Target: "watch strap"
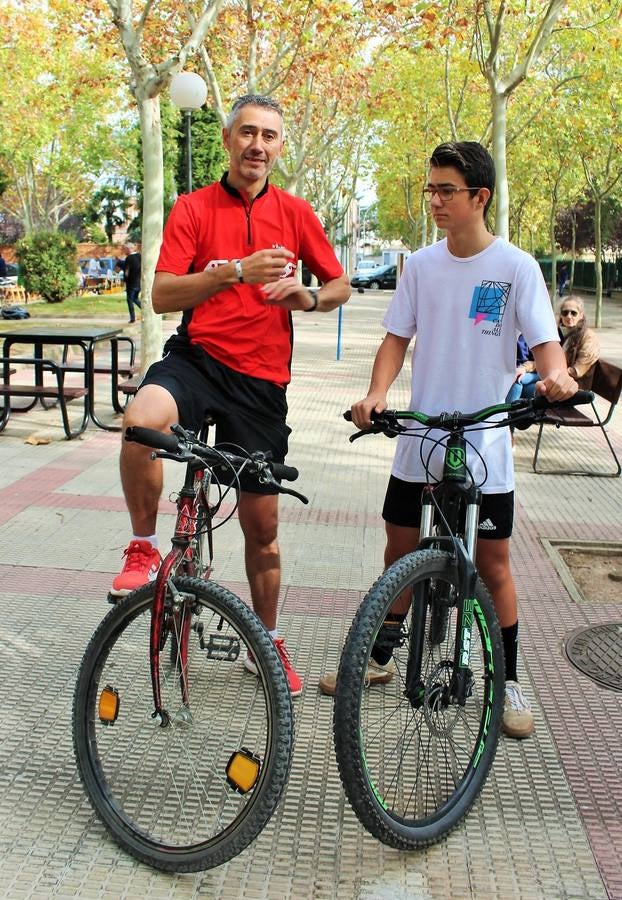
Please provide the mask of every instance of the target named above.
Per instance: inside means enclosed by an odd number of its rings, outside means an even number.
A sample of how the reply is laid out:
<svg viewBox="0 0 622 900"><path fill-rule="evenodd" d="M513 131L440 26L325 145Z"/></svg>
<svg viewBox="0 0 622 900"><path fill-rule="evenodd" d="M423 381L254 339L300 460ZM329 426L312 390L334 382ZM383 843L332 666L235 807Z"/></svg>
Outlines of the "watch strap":
<svg viewBox="0 0 622 900"><path fill-rule="evenodd" d="M311 288L307 288L308 293L310 294L313 300L313 305L307 309L303 310L306 312L312 312L316 310L318 305L318 290Z"/></svg>

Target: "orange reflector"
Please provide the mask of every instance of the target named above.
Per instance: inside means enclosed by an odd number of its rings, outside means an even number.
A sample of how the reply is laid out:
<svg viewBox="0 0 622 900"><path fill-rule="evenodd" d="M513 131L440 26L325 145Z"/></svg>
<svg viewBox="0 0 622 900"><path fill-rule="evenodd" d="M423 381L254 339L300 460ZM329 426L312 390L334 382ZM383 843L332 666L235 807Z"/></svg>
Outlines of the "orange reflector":
<svg viewBox="0 0 622 900"><path fill-rule="evenodd" d="M100 720L105 724L111 724L115 722L118 715L120 702L118 691L108 684L102 690L100 695L98 712Z"/></svg>
<svg viewBox="0 0 622 900"><path fill-rule="evenodd" d="M238 751L235 751L230 758L226 768L226 775L229 785L240 794L244 794L251 790L255 785L259 776L261 761L259 757L253 754L246 748L242 748Z"/></svg>

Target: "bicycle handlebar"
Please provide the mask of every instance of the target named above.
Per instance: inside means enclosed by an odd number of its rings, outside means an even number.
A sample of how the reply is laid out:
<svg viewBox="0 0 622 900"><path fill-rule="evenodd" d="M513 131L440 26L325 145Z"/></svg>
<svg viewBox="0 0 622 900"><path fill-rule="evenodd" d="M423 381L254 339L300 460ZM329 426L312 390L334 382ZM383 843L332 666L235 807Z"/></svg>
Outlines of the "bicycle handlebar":
<svg viewBox="0 0 622 900"><path fill-rule="evenodd" d="M178 455L180 448L180 444L179 439L176 435L163 433L155 430L138 426L130 426L126 429L125 440L138 443L145 446L158 450L162 450L173 455Z"/></svg>
<svg viewBox="0 0 622 900"><path fill-rule="evenodd" d="M152 429L139 426L129 426L125 433L125 440L138 443L158 451L179 462L188 462L192 456L198 457L209 465L214 466L228 464L237 469L244 467L248 473L257 476L258 480L268 481L279 487L280 493L288 493L308 504L308 499L302 495L281 487L275 479L295 481L300 474L296 468L280 463L270 461L264 453L258 452L243 457L226 450L221 450L206 445L177 425L175 434L168 434Z"/></svg>
<svg viewBox="0 0 622 900"><path fill-rule="evenodd" d="M532 399L519 400L487 407L472 413L444 412L433 416L414 410L407 411L385 410L381 413L371 412L372 427L355 433L348 438L351 442L364 435L382 433L392 438L408 430L406 426L401 424L398 420L411 420L427 428L439 428L448 432L456 431L471 426L481 424L494 415L509 413L508 418L500 424L507 425L513 424L515 420L522 421L523 427L545 417L546 411L561 407L571 407L591 403L594 399L594 393L590 391L578 390L573 396L565 400L549 402L543 395L537 395ZM352 422L351 409L343 413L344 420Z"/></svg>
<svg viewBox="0 0 622 900"><path fill-rule="evenodd" d="M556 401L550 402L542 395L536 394L532 400L532 406L534 410L545 410L554 407L572 407L590 403L594 400L595 396L592 391L578 390L573 396L563 401Z"/></svg>
<svg viewBox="0 0 622 900"><path fill-rule="evenodd" d="M274 462L270 462L269 465L275 477L288 481L293 481L297 480L299 473L295 467L287 466L287 465Z"/></svg>

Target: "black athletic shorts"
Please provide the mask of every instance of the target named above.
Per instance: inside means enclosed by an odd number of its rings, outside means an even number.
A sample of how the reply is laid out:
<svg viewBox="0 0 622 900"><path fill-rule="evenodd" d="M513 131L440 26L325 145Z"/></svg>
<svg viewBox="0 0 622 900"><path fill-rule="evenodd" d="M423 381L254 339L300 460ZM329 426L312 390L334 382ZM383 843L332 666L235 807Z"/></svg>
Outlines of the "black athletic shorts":
<svg viewBox="0 0 622 900"><path fill-rule="evenodd" d="M382 514L383 519L390 524L406 527L419 528L421 519L421 496L424 485L420 482L407 482L391 475L387 489ZM483 494L479 520L478 539L496 540L509 538L512 533L514 506L514 491L505 493Z"/></svg>
<svg viewBox="0 0 622 900"><path fill-rule="evenodd" d="M234 445L247 451L271 451L274 462L284 462L288 448L288 437L292 430L285 424L288 409L285 390L273 383L237 372L213 359L201 347L191 344L184 336L174 335L165 345L163 359L150 366L140 386L154 384L165 388L173 397L177 406L180 424L198 434L204 419L209 414L216 422L215 443ZM263 485L242 473L240 480L241 488L253 493L274 494L278 491L271 485Z"/></svg>

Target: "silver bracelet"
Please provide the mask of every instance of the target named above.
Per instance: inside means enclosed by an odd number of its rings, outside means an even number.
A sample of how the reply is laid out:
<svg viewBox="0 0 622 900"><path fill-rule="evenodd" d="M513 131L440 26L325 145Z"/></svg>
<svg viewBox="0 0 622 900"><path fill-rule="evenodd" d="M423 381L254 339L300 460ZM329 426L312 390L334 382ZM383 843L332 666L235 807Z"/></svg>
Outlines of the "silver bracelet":
<svg viewBox="0 0 622 900"><path fill-rule="evenodd" d="M244 283L243 273L240 259L233 260L234 264L235 272L237 276L240 283Z"/></svg>

